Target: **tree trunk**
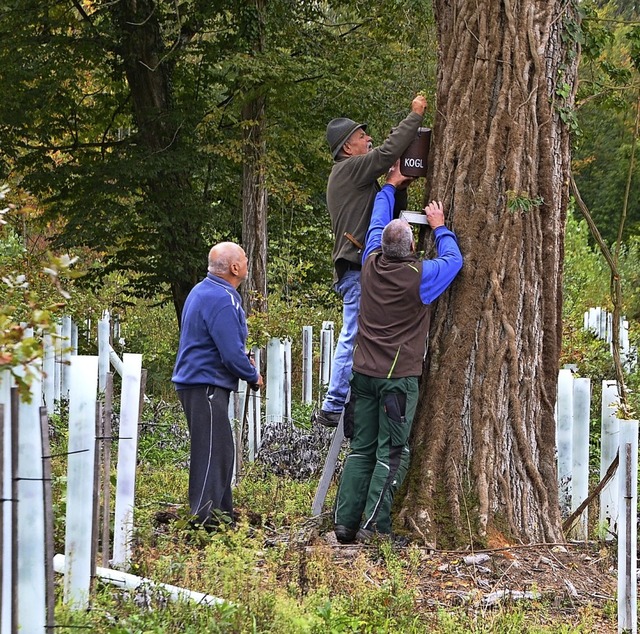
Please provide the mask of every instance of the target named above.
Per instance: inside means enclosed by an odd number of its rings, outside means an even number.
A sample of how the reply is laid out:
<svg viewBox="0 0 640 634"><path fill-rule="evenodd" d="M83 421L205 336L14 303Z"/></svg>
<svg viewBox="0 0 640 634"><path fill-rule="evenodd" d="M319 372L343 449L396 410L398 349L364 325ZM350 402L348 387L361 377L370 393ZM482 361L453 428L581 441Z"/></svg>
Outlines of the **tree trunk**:
<svg viewBox="0 0 640 634"><path fill-rule="evenodd" d="M110 7L122 34L120 49L132 101L138 141L147 154L147 160L157 161L159 167L142 185L145 206L154 212L148 216L146 231L157 234L154 244L155 257L167 273L176 314L179 324L185 300L191 288L206 271L207 248L202 238L200 223L190 208L193 192L188 171L174 166L183 162L170 158L177 155L180 141L180 129L172 102L172 62L162 38L156 2L152 0L123 0Z"/></svg>
<svg viewBox="0 0 640 634"><path fill-rule="evenodd" d="M243 107L244 135L244 154L242 200L243 209L242 240L248 259L248 277L241 287L244 306L247 313L267 311L267 193L265 175L266 144L265 139L265 98L257 95Z"/></svg>
<svg viewBox="0 0 640 634"><path fill-rule="evenodd" d="M266 96L260 85L253 87L242 109L243 131L243 159L242 203L243 209L242 238L243 245L248 258L248 276L241 289L245 310L248 314L267 311L267 218L266 157ZM254 0L248 23L245 28L253 53L259 55L265 51L265 18L266 0Z"/></svg>
<svg viewBox="0 0 640 634"><path fill-rule="evenodd" d="M451 288L434 307L429 349L413 431L412 462L399 517L431 544L491 543L493 536L525 542L562 540L556 473L554 412L561 336L561 302L563 243L570 159L567 119L571 114L577 62L576 45L567 24L576 20L569 3L524 0L514 3L483 0L472 2L434 1L440 52L429 199L443 200L447 222L457 234L465 265Z"/></svg>

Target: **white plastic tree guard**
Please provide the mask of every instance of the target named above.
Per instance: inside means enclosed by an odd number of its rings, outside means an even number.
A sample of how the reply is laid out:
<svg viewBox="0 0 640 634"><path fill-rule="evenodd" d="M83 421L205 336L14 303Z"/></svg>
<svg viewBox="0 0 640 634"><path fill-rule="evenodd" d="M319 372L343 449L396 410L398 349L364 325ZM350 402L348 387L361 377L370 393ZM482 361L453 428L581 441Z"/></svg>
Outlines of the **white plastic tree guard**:
<svg viewBox="0 0 640 634"><path fill-rule="evenodd" d="M291 340L286 338L283 342L283 414L285 420L290 421L292 412L292 381L291 346Z"/></svg>
<svg viewBox="0 0 640 634"><path fill-rule="evenodd" d="M619 405L619 396L616 381L604 380L602 384L601 423L601 453L600 478L603 479L609 467L615 458L618 451L619 437L619 422L617 416L617 412ZM618 468L613 476L601 491L600 496L599 523L607 531L605 539L612 540L618 531L618 476L620 469Z"/></svg>
<svg viewBox="0 0 640 634"><path fill-rule="evenodd" d="M152 588L159 589L166 593L169 599L173 601L182 600L187 600L195 602L202 605L214 605L226 603L231 604L223 599L199 592L193 591L172 585L163 583L155 582L149 579L141 577L120 571L97 566L96 571L96 577L103 581L116 585L122 588L134 590L138 588L142 585ZM53 559L54 570L60 573L64 572L66 568L66 559L64 555L56 554Z"/></svg>
<svg viewBox="0 0 640 634"><path fill-rule="evenodd" d="M558 391L556 411L556 431L559 493L559 502L562 515L568 516L571 506L572 478L572 464L573 434L572 430L573 418L573 376L570 369L560 369L558 379Z"/></svg>
<svg viewBox="0 0 640 634"><path fill-rule="evenodd" d="M109 360L113 368L116 372L121 378L124 376L124 365L113 348L109 345Z"/></svg>
<svg viewBox="0 0 640 634"><path fill-rule="evenodd" d="M65 547L65 572L63 600L73 609L81 610L88 608L92 563L92 548L95 462L96 403L98 360L96 356L74 356L69 369L70 388L69 409L69 443Z"/></svg>
<svg viewBox="0 0 640 634"><path fill-rule="evenodd" d="M589 437L591 393L591 383L589 378L575 378L573 382L572 466L571 511L575 511L588 496L589 464ZM585 509L574 526L574 532L577 539L586 540L588 535L588 509Z"/></svg>
<svg viewBox="0 0 640 634"><path fill-rule="evenodd" d="M14 586L12 572L12 561L13 555L12 532L13 506L12 497L12 458L11 453L12 441L11 396L12 376L8 369L0 370L0 403L3 407L4 413L4 422L2 430L2 455L3 459L2 470L2 488L1 492L2 500L2 536L2 557L0 573L2 584L1 588L2 594L0 598L2 609L0 613L1 634L12 632L12 608Z"/></svg>
<svg viewBox="0 0 640 634"><path fill-rule="evenodd" d="M99 373L98 388L100 392L104 392L106 387L107 375L110 369L110 343L109 339L110 333L110 322L109 311L105 310L103 313L102 318L98 320L98 369Z"/></svg>
<svg viewBox="0 0 640 634"><path fill-rule="evenodd" d="M583 315L583 326L585 330L589 330L597 337L609 343L610 350L613 351L613 315L601 307L591 308ZM635 366L636 360L636 350L630 346L629 335L629 322L621 315L619 325L619 338L620 354L623 364L628 371L632 371Z"/></svg>
<svg viewBox="0 0 640 634"><path fill-rule="evenodd" d="M128 567L131 556L131 543L133 535L133 517L135 490L136 462L142 365L142 354L125 353L123 357L120 423L118 447L117 478L114 523L114 541L112 565L116 567Z"/></svg>
<svg viewBox="0 0 640 634"><path fill-rule="evenodd" d="M308 404L313 402L313 326L304 326L302 333L302 402Z"/></svg>
<svg viewBox="0 0 640 634"><path fill-rule="evenodd" d="M618 632L637 634L637 503L638 459L638 420L619 420L619 439L618 498L620 515L618 527Z"/></svg>
<svg viewBox="0 0 640 634"><path fill-rule="evenodd" d="M55 335L54 339L55 355L54 382L54 389L55 399L59 401L62 393L62 371L61 360L63 343L62 342L62 328L61 324L55 324Z"/></svg>
<svg viewBox="0 0 640 634"><path fill-rule="evenodd" d="M68 398L69 394L69 371L72 354L72 321L70 316L63 316L62 321L62 329L61 333L62 337L61 360L61 396L64 398Z"/></svg>
<svg viewBox="0 0 640 634"><path fill-rule="evenodd" d="M76 323L72 321L71 324L71 334L70 339L71 355L74 356L78 354L78 328Z"/></svg>
<svg viewBox="0 0 640 634"><path fill-rule="evenodd" d="M324 321L322 327L320 341L320 358L319 379L321 386L328 386L330 381L334 348L334 322L330 321Z"/></svg>
<svg viewBox="0 0 640 634"><path fill-rule="evenodd" d="M40 406L42 398L41 375L38 361L33 363L34 377L30 387L31 399L29 403L21 398L18 409L18 438L13 440L18 444L17 477L17 496L18 500L16 512L18 526L17 559L18 564L17 571L18 629L23 632L45 633L46 627L46 601L45 542L43 538L45 532L42 433L40 419Z"/></svg>
<svg viewBox="0 0 640 634"><path fill-rule="evenodd" d="M50 415L54 412L54 404L57 396L55 392L55 345L51 334L45 334L43 338L43 400L47 410L47 414Z"/></svg>
<svg viewBox="0 0 640 634"><path fill-rule="evenodd" d="M248 417L248 453L249 461L254 461L261 442L261 389L256 390L249 390ZM255 366L260 369L260 348L254 347L252 350Z"/></svg>
<svg viewBox="0 0 640 634"><path fill-rule="evenodd" d="M246 383L240 380L238 392L231 392L229 396L228 411L228 415L232 431L232 435L234 442L234 447L235 457L232 476L232 487L238 483L242 460L242 447L241 440L243 420L243 411L244 398L246 391Z"/></svg>
<svg viewBox="0 0 640 634"><path fill-rule="evenodd" d="M266 408L266 421L272 423L282 423L284 415L284 343L278 338L271 338L267 345L267 353Z"/></svg>

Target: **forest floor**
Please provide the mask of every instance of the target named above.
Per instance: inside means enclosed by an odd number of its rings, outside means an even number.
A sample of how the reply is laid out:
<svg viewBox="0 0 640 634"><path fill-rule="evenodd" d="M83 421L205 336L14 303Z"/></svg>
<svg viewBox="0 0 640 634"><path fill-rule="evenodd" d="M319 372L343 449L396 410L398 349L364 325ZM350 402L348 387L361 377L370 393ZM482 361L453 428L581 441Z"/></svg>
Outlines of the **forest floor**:
<svg viewBox="0 0 640 634"><path fill-rule="evenodd" d="M392 546L398 557L413 561L405 567L413 571L411 583L419 606L426 611L464 612L482 617L483 613L511 608L541 612L550 625L559 624L598 634L617 633L617 542L595 541L582 542L570 541L560 544L513 545L498 537L490 536L486 550L455 552L427 548L414 544L408 547ZM327 549L334 565L347 571L359 570L372 584L383 584L385 577L384 558L376 558L376 545L340 545L333 531L321 531L305 542L308 549ZM585 621L591 623L590 629L583 629ZM363 558L368 567L360 571ZM589 515L597 517L597 510Z"/></svg>
<svg viewBox="0 0 640 634"><path fill-rule="evenodd" d="M617 587L615 547L592 543L576 542L556 545L542 544L498 547L474 552L438 551L420 547L421 554L415 576L415 589L418 594L417 603L429 611L444 610L449 612L459 610L480 615L490 610L519 606L522 610L543 611L549 624L561 623L568 627L587 621L591 623L589 633L617 633L617 612L616 595ZM366 549L373 549L376 545L339 545L332 532L320 537L314 547L331 546L335 564L342 563L346 567ZM374 584L380 577L374 558L369 557L370 568L366 573Z"/></svg>
<svg viewBox="0 0 640 634"><path fill-rule="evenodd" d="M327 526L327 517L310 519L302 528L278 531L262 543L265 548L286 543L287 549L305 553L296 564L297 583L303 588L314 584L313 578L305 579L305 562L322 561L324 567L332 569L337 593L352 585L354 575L378 588L389 582L389 552L402 564L406 586L414 592L417 610L429 613L440 612L463 614L480 621L495 611L516 609L535 616L535 622L559 632L587 632L591 634L617 634L617 542L598 541L519 545L509 544L496 537L488 540L488 546L485 550L448 551L399 542L376 540L369 544L339 544L332 530L322 530L321 525ZM259 524L261 518L242 508L242 515L252 523Z"/></svg>
<svg viewBox="0 0 640 634"><path fill-rule="evenodd" d="M240 516L256 529L252 536L259 550L265 551L281 545L277 576L282 585L294 584L302 597L322 583L330 583L332 597L392 587L400 578L399 589L411 595L415 610L421 614L447 614L468 625L469 629L442 628L437 632L489 632L495 616L501 613L524 614L525 623L532 623L525 631L577 632L588 634L617 634L617 542L598 541L519 545L509 544L497 537L488 540L487 549L451 551L434 549L413 543L377 540L369 544L341 544L337 541L327 514L285 527L266 529L260 516L242 507ZM515 633L524 631L516 624L496 631ZM166 522L160 521L160 530L166 530Z"/></svg>

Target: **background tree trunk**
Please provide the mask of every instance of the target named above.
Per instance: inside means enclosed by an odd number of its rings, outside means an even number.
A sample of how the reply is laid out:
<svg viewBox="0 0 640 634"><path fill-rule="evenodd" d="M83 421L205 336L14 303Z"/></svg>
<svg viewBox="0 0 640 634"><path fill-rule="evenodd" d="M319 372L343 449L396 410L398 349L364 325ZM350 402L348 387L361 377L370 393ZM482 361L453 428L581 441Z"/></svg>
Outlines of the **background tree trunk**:
<svg viewBox="0 0 640 634"><path fill-rule="evenodd" d="M207 248L201 236L201 227L195 215L187 211L194 196L188 169L173 164L182 165L179 160L170 158L177 156L180 142L180 128L172 102L172 74L173 66L162 38L158 14L159 10L154 0L124 0L110 7L122 34L120 50L130 91L139 142L146 152L149 161L155 161L158 166L151 176L141 181L145 206L154 210L142 231L156 234L158 238L155 247L157 260L165 264L178 324L187 295L194 284L206 274ZM194 34L184 35L185 41Z"/></svg>
<svg viewBox="0 0 640 634"><path fill-rule="evenodd" d="M465 262L460 277L436 305L430 336L429 356L423 377L421 399L414 424L412 462L400 514L406 525L437 545L489 541L496 534L511 540L553 541L562 539L556 475L554 414L561 335L561 292L564 224L567 204L570 155L567 120L571 114L577 62L576 43L569 28L575 19L570 4L524 0L515 3L480 0L475 3L434 1L440 52L429 199L443 200L447 222L457 234Z"/></svg>
<svg viewBox="0 0 640 634"><path fill-rule="evenodd" d="M265 127L265 97L258 96L246 104L243 109L244 131L244 153L242 199L243 216L242 231L242 242L248 257L248 277L241 287L244 307L248 315L256 311L263 312L267 309L267 194L264 163L266 156Z"/></svg>
<svg viewBox="0 0 640 634"><path fill-rule="evenodd" d="M266 175L266 97L264 86L257 85L252 87L242 109L243 134L242 217L242 242L248 258L248 276L241 289L245 311L250 314L256 311L264 313L267 309L267 198ZM251 45L252 53L258 55L265 51L265 18L266 0L256 0L251 6L248 22L244 27Z"/></svg>

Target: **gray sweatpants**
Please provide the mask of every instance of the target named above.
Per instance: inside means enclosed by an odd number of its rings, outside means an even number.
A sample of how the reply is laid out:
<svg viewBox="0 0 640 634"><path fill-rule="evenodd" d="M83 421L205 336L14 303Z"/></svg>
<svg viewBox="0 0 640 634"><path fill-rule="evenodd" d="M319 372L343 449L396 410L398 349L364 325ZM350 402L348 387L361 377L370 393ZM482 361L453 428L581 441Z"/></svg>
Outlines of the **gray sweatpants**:
<svg viewBox="0 0 640 634"><path fill-rule="evenodd" d="M233 436L228 415L229 390L213 386L199 386L193 388L178 390L178 395L187 419L191 439L190 448L189 499L191 514L197 517L197 521L203 525L216 524L214 509L232 516L233 507L231 486L235 455Z"/></svg>

